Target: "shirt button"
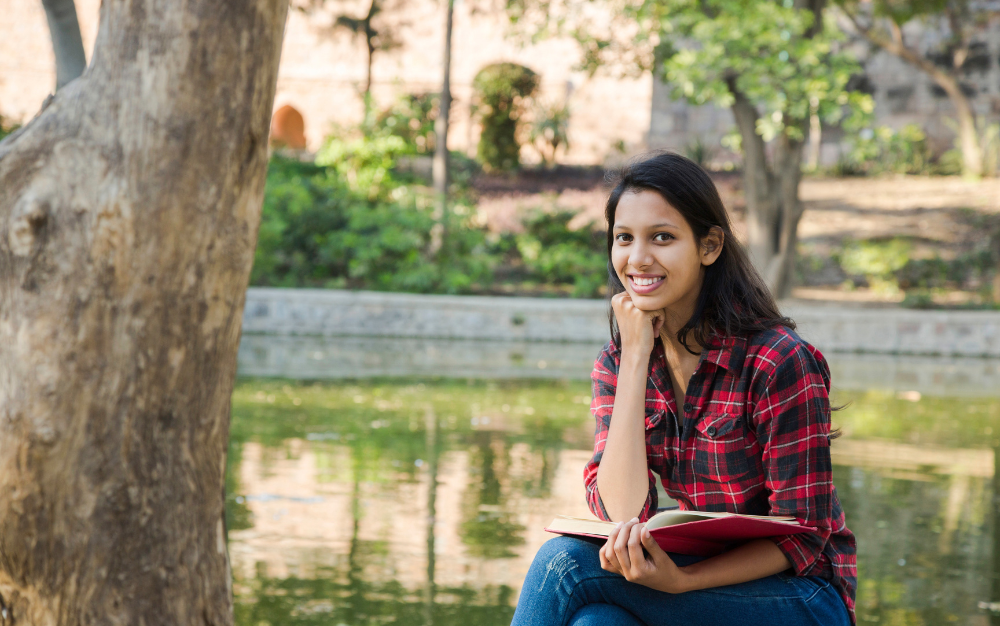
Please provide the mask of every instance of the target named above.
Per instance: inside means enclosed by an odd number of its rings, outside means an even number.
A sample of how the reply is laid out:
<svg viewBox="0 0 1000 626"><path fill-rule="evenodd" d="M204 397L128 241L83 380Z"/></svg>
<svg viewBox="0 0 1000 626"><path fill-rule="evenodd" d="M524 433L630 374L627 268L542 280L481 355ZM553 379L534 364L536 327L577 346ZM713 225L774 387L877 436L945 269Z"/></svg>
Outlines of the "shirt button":
<svg viewBox="0 0 1000 626"><path fill-rule="evenodd" d="M707 434L714 437L717 431L715 427L714 426L706 428L706 432Z"/></svg>
<svg viewBox="0 0 1000 626"><path fill-rule="evenodd" d="M685 403L683 406L683 411L684 409L685 413L691 412L694 408L692 404L690 403Z"/></svg>

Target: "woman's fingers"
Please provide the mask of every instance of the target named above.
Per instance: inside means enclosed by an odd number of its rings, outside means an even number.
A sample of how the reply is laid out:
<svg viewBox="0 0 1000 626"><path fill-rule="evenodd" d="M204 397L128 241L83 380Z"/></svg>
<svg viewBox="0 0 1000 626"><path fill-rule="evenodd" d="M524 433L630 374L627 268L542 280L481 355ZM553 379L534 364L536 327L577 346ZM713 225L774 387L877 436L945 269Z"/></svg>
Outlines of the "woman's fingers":
<svg viewBox="0 0 1000 626"><path fill-rule="evenodd" d="M631 566L631 572L636 575L641 574L646 564L646 559L643 553L643 534L647 532L645 529L645 524L635 524L631 529L627 543Z"/></svg>
<svg viewBox="0 0 1000 626"><path fill-rule="evenodd" d="M632 527L638 523L638 518L634 518L625 523L620 529L614 545L614 549L620 569L623 574L631 571L631 561L629 553L628 544Z"/></svg>
<svg viewBox="0 0 1000 626"><path fill-rule="evenodd" d="M632 305L630 295L626 292L621 292L612 297L611 304L617 315L625 311L626 304Z"/></svg>
<svg viewBox="0 0 1000 626"><path fill-rule="evenodd" d="M649 555L650 559L655 567L660 567L669 561L672 566L673 562L664 550L663 550L652 536L649 530L644 527L640 537L642 543Z"/></svg>
<svg viewBox="0 0 1000 626"><path fill-rule="evenodd" d="M658 337L665 323L665 315L662 310L653 313L652 316L653 331L654 337Z"/></svg>
<svg viewBox="0 0 1000 626"><path fill-rule="evenodd" d="M602 564L602 568L613 572L620 573L620 568L614 548L614 544L617 539L619 531L622 526L620 521L609 535L607 542L600 548ZM606 562L609 567L603 567Z"/></svg>

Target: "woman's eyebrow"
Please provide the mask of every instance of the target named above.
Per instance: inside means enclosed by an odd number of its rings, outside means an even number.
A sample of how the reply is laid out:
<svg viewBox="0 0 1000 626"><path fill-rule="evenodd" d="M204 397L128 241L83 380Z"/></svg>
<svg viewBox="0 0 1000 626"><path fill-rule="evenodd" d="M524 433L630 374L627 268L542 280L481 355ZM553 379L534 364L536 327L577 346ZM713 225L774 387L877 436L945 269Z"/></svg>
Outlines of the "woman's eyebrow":
<svg viewBox="0 0 1000 626"><path fill-rule="evenodd" d="M662 223L658 224L654 224L644 228L651 230L663 228L671 228L675 229L678 228L675 224L669 223ZM627 225L615 224L614 230L631 230L631 227Z"/></svg>

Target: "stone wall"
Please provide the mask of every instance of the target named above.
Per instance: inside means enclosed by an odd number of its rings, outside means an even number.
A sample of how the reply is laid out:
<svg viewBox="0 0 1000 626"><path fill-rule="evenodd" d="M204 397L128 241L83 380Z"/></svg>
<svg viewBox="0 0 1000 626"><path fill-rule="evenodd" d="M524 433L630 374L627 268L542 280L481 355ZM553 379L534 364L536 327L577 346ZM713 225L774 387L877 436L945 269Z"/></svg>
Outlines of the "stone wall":
<svg viewBox="0 0 1000 626"><path fill-rule="evenodd" d="M246 334L241 342L238 360L239 375L243 376L288 378L302 380L326 380L389 377L431 377L508 379L554 379L587 380L603 342L559 343L333 336L319 337ZM827 352L826 356L831 368L834 390L886 390L939 396L995 396L1000 388L1000 358L943 357Z"/></svg>
<svg viewBox="0 0 1000 626"><path fill-rule="evenodd" d="M564 163L590 164L621 160L620 146L629 154L648 148L668 148L681 151L698 141L714 150L719 162L737 158L721 149L718 141L733 125L731 113L709 105L697 107L670 100L668 87L647 74L633 80L599 74L593 78L574 69L580 57L576 43L566 38L524 45L510 35L510 26L497 1L457 2L455 17L452 79L455 98L450 146L474 155L479 131L472 119L472 79L482 66L503 60L526 65L542 75L541 100L553 104L568 103L571 109L570 150L559 157ZM307 149L316 150L333 125L355 124L364 112L359 92L364 81L365 57L362 40L332 26L332 15L289 12L274 108L290 105L304 116ZM5 20L0 25L0 115L23 123L33 116L55 83L54 58L42 6L38 0L5 0ZM444 15L438 0L409 0L389 5L386 14L401 46L375 55L372 90L379 106L386 106L403 93L433 92L439 89ZM874 91L877 123L898 127L913 122L926 129L938 153L952 146L954 134L949 125L951 103L927 76L894 57L857 41L854 47L865 59L867 82ZM983 31L962 78L979 115L1000 121L1000 20L994 19ZM87 57L97 32L99 0L76 0ZM924 50L934 50L940 44L941 28L910 24L905 37ZM836 128L825 129L820 159L827 165L835 163L842 149L842 136ZM363 2L340 2L343 11L361 16L367 5ZM528 162L539 160L536 151L526 147L522 156Z"/></svg>
<svg viewBox="0 0 1000 626"><path fill-rule="evenodd" d="M240 375L317 380L390 376L444 376L449 377L586 379L609 333L604 301L421 295L346 291L251 288L247 295L239 363ZM798 321L800 335L824 351L830 363L836 389L883 389L939 395L992 396L1000 386L1000 312L917 311L785 305L782 310Z"/></svg>
<svg viewBox="0 0 1000 626"><path fill-rule="evenodd" d="M560 154L561 162L591 164L618 157L617 143L632 151L643 148L648 130L652 82L648 75L635 79L618 79L606 76L589 77L574 69L579 59L576 43L565 37L527 46L508 36L510 25L497 0L456 2L452 59L453 127L449 135L450 148L475 154L479 128L471 121L472 79L487 64L509 60L529 67L541 75L540 100L552 104L568 103L573 113L569 129L570 151ZM333 126L358 123L364 113L360 94L365 78L366 57L364 40L341 29L332 29L333 15L290 10L286 28L274 108L290 105L304 116L307 148L316 151ZM379 107L387 106L402 94L435 92L440 89L444 20L443 4L437 0L401 0L386 4L385 21L393 27L399 47L374 55L372 92ZM4 0L5 18L0 25L0 115L22 122L31 119L55 84L54 55L40 0ZM88 60L97 28L99 0L76 0ZM363 16L369 5L361 1L327 3L355 17ZM536 151L525 147L522 156L527 162L540 160Z"/></svg>
<svg viewBox="0 0 1000 626"><path fill-rule="evenodd" d="M528 344L579 343L601 345L609 335L606 304L600 300L428 295L332 290L250 288L247 295L243 332L300 336L394 337L420 339L475 340L521 342ZM887 354L1000 358L1000 313L981 311L920 311L886 308L846 308L788 303L782 309L798 323L800 335L824 351Z"/></svg>

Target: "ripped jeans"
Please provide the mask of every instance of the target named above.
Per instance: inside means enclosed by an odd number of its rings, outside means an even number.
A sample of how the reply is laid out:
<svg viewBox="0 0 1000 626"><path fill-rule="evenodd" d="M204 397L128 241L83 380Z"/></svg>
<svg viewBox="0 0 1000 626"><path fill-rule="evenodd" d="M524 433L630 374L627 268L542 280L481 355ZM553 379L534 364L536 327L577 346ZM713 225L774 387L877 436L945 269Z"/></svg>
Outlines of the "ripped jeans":
<svg viewBox="0 0 1000 626"><path fill-rule="evenodd" d="M678 594L665 593L628 581L622 576L601 569L598 553L600 545L571 537L556 537L545 543L536 555L524 582L511 626L676 626L699 625L742 626L783 624L829 626L850 626L850 619L844 602L833 585L818 577L800 577L783 573L744 583ZM699 561L700 557L671 554L671 558L681 567Z"/></svg>

